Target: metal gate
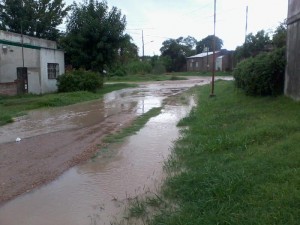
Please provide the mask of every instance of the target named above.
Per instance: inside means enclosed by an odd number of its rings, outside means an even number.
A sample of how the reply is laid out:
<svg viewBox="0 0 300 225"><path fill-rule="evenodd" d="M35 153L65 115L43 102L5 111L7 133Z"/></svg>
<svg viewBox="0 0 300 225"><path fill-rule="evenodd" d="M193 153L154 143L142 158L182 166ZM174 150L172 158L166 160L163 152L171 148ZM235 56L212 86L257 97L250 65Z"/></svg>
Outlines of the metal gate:
<svg viewBox="0 0 300 225"><path fill-rule="evenodd" d="M28 78L27 67L18 67L17 70L17 94L21 94L28 93Z"/></svg>

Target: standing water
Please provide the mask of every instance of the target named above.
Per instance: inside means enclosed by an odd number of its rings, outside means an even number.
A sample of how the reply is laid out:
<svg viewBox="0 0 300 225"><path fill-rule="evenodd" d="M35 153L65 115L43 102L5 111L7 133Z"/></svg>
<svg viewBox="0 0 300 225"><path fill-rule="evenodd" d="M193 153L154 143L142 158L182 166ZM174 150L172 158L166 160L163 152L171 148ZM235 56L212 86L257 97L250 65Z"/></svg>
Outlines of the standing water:
<svg viewBox="0 0 300 225"><path fill-rule="evenodd" d="M195 103L191 97L187 105L165 105L162 111L158 116L151 118L141 130L134 135L129 137L121 144L112 144L100 152L99 156L83 164L70 169L57 179L49 184L32 192L23 195L7 203L0 208L0 225L70 225L111 224L111 221L118 221L124 216L123 212L126 205L126 199L133 198L148 192L156 192L163 178L163 162L168 156L174 140L178 137L179 133L176 123L189 112ZM150 108L160 106L163 99L173 93L177 93L194 85L189 85L185 87L161 87L146 85L145 88L129 94L129 98L139 98L135 105L136 111L140 114L149 110ZM106 96L106 101L111 102L118 96L126 97L126 92L114 92ZM115 102L106 107L111 111L120 106Z"/></svg>

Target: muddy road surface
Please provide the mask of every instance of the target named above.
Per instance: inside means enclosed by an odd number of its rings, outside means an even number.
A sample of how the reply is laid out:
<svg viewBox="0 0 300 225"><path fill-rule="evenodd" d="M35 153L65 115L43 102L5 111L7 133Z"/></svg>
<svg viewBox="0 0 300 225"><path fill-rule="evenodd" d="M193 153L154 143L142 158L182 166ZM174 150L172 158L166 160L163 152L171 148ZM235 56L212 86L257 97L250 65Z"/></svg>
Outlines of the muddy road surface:
<svg viewBox="0 0 300 225"><path fill-rule="evenodd" d="M121 145L117 145L106 151L111 153L103 153L105 157L96 158L87 162L98 151L104 137L130 124L136 116L143 114L152 108L161 106L163 100L170 96L180 93L195 85L209 84L210 78L196 78L184 81L170 81L150 83L143 83L137 88L127 89L113 92L108 94L101 100L82 103L65 107L36 110L23 117L17 118L15 123L0 127L0 224L6 225L13 224L91 224L102 216L100 224L107 224L122 208L125 199L145 191L145 189L154 191L162 176L162 163L169 153L169 148L177 137L178 133L176 126L177 121L188 113L191 107L192 103L187 106L178 106L166 105L162 113L153 119L136 135L129 138ZM53 182L49 183L71 167L73 167ZM21 138L20 142L15 141L17 137ZM43 184L49 184L38 189ZM17 198L19 194L24 194Z"/></svg>

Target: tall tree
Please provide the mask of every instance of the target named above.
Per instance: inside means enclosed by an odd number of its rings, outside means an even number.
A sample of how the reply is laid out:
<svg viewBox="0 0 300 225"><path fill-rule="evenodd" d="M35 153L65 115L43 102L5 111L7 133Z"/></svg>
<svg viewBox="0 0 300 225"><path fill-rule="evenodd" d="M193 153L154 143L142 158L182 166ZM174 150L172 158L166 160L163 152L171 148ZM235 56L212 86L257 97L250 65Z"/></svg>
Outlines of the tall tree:
<svg viewBox="0 0 300 225"><path fill-rule="evenodd" d="M59 28L57 29L58 25L62 24L63 20L70 8L71 7L66 7L62 0L2 0L0 3L0 29L13 32L26 34L27 35L53 40L57 40L60 34Z"/></svg>
<svg viewBox="0 0 300 225"><path fill-rule="evenodd" d="M105 67L110 67L115 63L124 44L129 39L124 33L126 25L126 17L121 14L121 11L114 7L109 10L107 3L106 1L100 2L91 0L82 4L78 4L74 3L72 7L72 13L68 19L66 37L63 39L62 44L65 50L70 63L76 68L84 68L88 70L98 71L101 72Z"/></svg>
<svg viewBox="0 0 300 225"><path fill-rule="evenodd" d="M204 51L204 47L208 47L209 49L209 51L213 51L213 44L214 36L212 35L208 35L208 36L198 42L196 46L196 52L198 53L202 53ZM223 45L223 40L216 36L215 41L215 50L217 51L221 49Z"/></svg>
<svg viewBox="0 0 300 225"><path fill-rule="evenodd" d="M138 48L135 44L130 41L132 41L132 37L130 35L126 34L124 36L123 42L122 40L119 52L119 61L122 65L123 64L127 63L131 61L138 60Z"/></svg>
<svg viewBox="0 0 300 225"><path fill-rule="evenodd" d="M279 25L276 29L273 36L272 41L273 45L278 48L280 48L286 46L287 38L287 24L285 20L284 22Z"/></svg>
<svg viewBox="0 0 300 225"><path fill-rule="evenodd" d="M182 70L185 68L186 62L186 57L193 55L195 52L193 48L195 44L195 39L190 36L186 38L180 37L176 39L169 39L163 42L162 45L163 45L160 50L161 52L162 57L164 58L166 62L169 62L165 65L167 70L167 71L171 72L173 71L177 72Z"/></svg>
<svg viewBox="0 0 300 225"><path fill-rule="evenodd" d="M271 42L269 35L263 30L259 31L254 35L251 33L247 35L245 43L243 45L236 48L235 55L236 59L239 61L246 58L253 57L257 55L263 51L267 50L268 46L272 43Z"/></svg>

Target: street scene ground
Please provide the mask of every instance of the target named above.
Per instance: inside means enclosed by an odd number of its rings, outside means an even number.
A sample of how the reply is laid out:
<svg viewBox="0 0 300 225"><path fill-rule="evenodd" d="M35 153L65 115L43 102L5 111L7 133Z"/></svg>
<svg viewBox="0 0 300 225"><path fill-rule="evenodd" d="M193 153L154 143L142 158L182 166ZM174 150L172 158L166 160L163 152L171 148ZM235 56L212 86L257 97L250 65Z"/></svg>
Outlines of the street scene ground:
<svg viewBox="0 0 300 225"><path fill-rule="evenodd" d="M64 107L31 111L25 116L18 118L14 123L0 127L1 139L1 202L4 203L22 193L29 192L29 196L34 196L31 192L39 192L36 188L56 178L69 168L88 160L101 148L102 138L127 126L139 115L143 114L155 107L161 107L163 100L171 96L177 95L196 85L208 84L211 78L193 78L188 80L180 81L148 82L140 84L138 88L125 89L107 94L104 99ZM175 108L178 104L178 109L167 109L170 105L162 113L155 126L161 126L164 133L164 124L172 123L172 129L161 135L155 131L155 127L147 137L136 138L140 141L134 141L139 146L129 147L134 150L149 147L147 140L160 146L154 147L159 155L157 163L161 163L168 155L168 150L177 135L176 126L177 121L186 115L192 104L189 100L188 105L183 108L179 103L173 102ZM14 224L9 216L7 220L7 211L13 212L12 207L18 210L18 198L2 207L0 211L0 221L5 221L5 224ZM140 169L139 176L148 180L150 176L156 180L160 180L161 172L156 173L150 169L150 175L145 175ZM125 198L125 195L135 195L133 190L127 192L123 190L111 195L109 201L113 198ZM135 176L137 185L134 189L142 185L144 189L153 186L153 182L144 182ZM139 160L155 163L153 156L145 161L129 155L129 162L123 162L124 166L129 165L135 160ZM128 178L119 173L119 183L116 187L122 187L129 182ZM104 167L110 163L101 161L97 167ZM111 189L112 184L106 183L107 189ZM154 140L157 133L161 139ZM15 141L17 137L21 138L20 142ZM33 197L27 197L31 203ZM53 217L58 215L46 214ZM39 214L41 219L45 216ZM145 164L143 169L147 171ZM154 169L161 171L159 167ZM102 201L98 199L100 205ZM23 222L25 218L21 217Z"/></svg>

